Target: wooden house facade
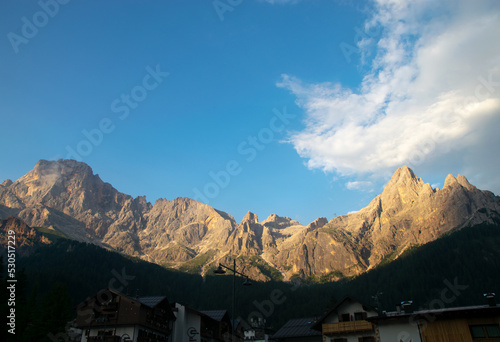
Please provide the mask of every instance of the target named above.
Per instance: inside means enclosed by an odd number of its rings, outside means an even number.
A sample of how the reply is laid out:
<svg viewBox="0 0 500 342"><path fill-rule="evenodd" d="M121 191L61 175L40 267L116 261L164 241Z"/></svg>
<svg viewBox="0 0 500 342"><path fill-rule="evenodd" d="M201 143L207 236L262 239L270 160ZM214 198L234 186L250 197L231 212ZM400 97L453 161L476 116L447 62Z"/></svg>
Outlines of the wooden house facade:
<svg viewBox="0 0 500 342"><path fill-rule="evenodd" d="M370 317L378 316L378 311L370 305L365 304L351 296L345 296L314 325L312 328L322 332L323 342L376 342L376 334L375 325L366 319Z"/></svg>
<svg viewBox="0 0 500 342"><path fill-rule="evenodd" d="M377 341L416 342L500 342L500 307L491 301L488 305L473 306L414 311L411 307L399 307L395 312L385 312L378 316L367 319L377 326Z"/></svg>
<svg viewBox="0 0 500 342"><path fill-rule="evenodd" d="M163 296L151 297L131 297L110 289L101 290L101 292L79 304L77 310L76 326L83 331L81 342L104 341L112 342L127 341L140 342L145 341L154 342L169 341L173 328L175 317L167 298Z"/></svg>

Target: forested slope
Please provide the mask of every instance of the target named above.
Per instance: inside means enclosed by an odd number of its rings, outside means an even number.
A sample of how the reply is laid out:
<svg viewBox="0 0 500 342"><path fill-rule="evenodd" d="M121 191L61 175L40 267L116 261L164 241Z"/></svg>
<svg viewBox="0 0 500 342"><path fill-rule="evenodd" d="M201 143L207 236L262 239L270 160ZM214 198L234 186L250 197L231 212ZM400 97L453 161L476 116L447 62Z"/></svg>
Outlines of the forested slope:
<svg viewBox="0 0 500 342"><path fill-rule="evenodd" d="M268 325L276 328L291 318L305 316L319 316L338 299L348 293L374 306L378 304L372 297L377 294L381 310L394 310L394 305L403 300L413 300L417 309L432 306L456 306L483 303L482 293L500 291L500 224L475 226L452 233L424 246L414 248L398 259L357 277L336 282L320 283L297 279L293 282L256 282L250 287L237 286L237 304L236 315L248 322L253 318L264 317ZM60 311L59 319L63 320L74 316L74 308L80 302L104 288L112 288L132 295L166 295L170 301L181 302L200 310L231 308L232 276L212 276L203 277L166 269L157 265L134 259L92 245L59 238L53 244L40 246L36 252L17 261L18 330L22 330L37 317L44 317ZM61 322L53 322L49 324L31 324L27 331L33 334L30 338L41 338L65 325ZM441 296L445 288L450 289L445 300Z"/></svg>

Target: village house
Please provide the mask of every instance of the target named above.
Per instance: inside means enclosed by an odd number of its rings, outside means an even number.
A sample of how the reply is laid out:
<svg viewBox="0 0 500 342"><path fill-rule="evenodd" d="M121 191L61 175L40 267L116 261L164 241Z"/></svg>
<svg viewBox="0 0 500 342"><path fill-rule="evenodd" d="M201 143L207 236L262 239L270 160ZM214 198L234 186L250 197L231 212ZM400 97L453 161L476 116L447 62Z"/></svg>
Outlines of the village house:
<svg viewBox="0 0 500 342"><path fill-rule="evenodd" d="M94 296L79 304L77 310L76 327L83 330L81 341L86 342L98 341L119 342L132 341L136 342L147 341L152 342L169 341L175 321L175 317L168 300L165 296L147 297L131 297L110 289L104 289Z"/></svg>
<svg viewBox="0 0 500 342"><path fill-rule="evenodd" d="M166 342L266 342L271 340L279 342L445 342L500 342L500 306L495 303L495 293L484 294L488 304L474 306L420 310L415 311L411 300L397 305L394 312L380 312L375 308L362 302L351 296L346 296L320 318L303 318L289 320L270 338L263 326L257 325L251 329L233 333L232 323L226 310L199 311L179 303L170 303L165 296L143 297L126 295L110 289L105 289L79 304L77 308L76 328L82 330L81 342L103 341L114 342Z"/></svg>
<svg viewBox="0 0 500 342"><path fill-rule="evenodd" d="M323 342L454 342L500 342L500 308L495 301L495 294L489 293L484 295L489 303L483 305L449 308L422 310L415 311L411 301L402 302L396 306L396 310L391 312L379 312L374 308L350 296L346 296L312 326L311 328L320 331L323 337Z"/></svg>
<svg viewBox="0 0 500 342"><path fill-rule="evenodd" d="M140 342L144 341L153 342L167 341L172 342L232 342L231 322L227 310L203 311L198 311L179 303L170 303L165 296L145 297L132 297L106 288L77 306L77 312L76 327L82 330L81 342L103 341L114 342ZM235 341L240 341L244 338L240 335Z"/></svg>
<svg viewBox="0 0 500 342"><path fill-rule="evenodd" d="M365 304L351 296L345 296L330 310L311 327L322 332L323 338L323 342L376 342L376 334L375 325L367 320L370 317L378 316L378 311L372 306Z"/></svg>
<svg viewBox="0 0 500 342"><path fill-rule="evenodd" d="M496 305L493 294L485 294L489 304L484 305L414 311L411 302L405 302L397 306L397 310L393 312L385 312L378 316L369 318L378 328L379 341L414 342L472 342L476 341L489 342L500 342L500 306Z"/></svg>
<svg viewBox="0 0 500 342"><path fill-rule="evenodd" d="M172 306L176 319L172 336L172 342L231 342L232 337L231 326L231 322L228 314L226 310L203 311L199 311L179 303L173 303Z"/></svg>

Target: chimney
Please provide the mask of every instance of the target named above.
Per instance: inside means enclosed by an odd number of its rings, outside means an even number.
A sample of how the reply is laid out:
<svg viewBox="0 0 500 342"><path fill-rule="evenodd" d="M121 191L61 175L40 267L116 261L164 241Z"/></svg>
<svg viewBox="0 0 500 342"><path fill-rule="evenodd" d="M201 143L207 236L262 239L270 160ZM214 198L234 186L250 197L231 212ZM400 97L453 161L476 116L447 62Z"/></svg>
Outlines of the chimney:
<svg viewBox="0 0 500 342"><path fill-rule="evenodd" d="M412 302L413 301L406 301L401 303L403 309L405 313L413 313Z"/></svg>
<svg viewBox="0 0 500 342"><path fill-rule="evenodd" d="M487 300L490 307L494 307L496 306L495 297L495 293L485 293L484 296Z"/></svg>

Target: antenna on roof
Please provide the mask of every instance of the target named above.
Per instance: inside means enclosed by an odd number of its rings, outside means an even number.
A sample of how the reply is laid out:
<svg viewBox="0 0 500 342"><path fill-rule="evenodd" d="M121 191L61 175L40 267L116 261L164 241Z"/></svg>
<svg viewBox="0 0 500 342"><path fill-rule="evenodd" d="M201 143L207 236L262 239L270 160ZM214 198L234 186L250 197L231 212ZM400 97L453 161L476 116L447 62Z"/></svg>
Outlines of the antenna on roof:
<svg viewBox="0 0 500 342"><path fill-rule="evenodd" d="M379 297L384 293L379 291L380 292L377 292L373 297L372 295L372 299L374 299L377 311L381 309L380 304L380 299Z"/></svg>
<svg viewBox="0 0 500 342"><path fill-rule="evenodd" d="M483 296L487 299L488 303L488 305L493 307L496 306L495 295L495 293L485 293Z"/></svg>

